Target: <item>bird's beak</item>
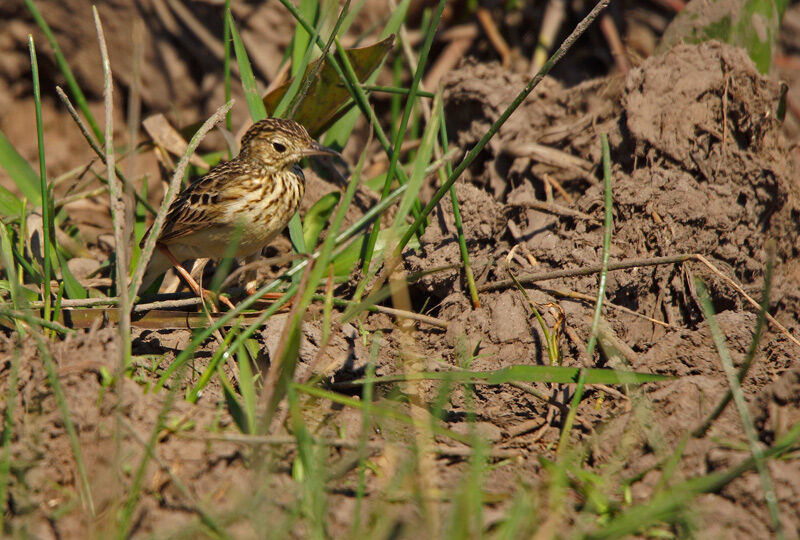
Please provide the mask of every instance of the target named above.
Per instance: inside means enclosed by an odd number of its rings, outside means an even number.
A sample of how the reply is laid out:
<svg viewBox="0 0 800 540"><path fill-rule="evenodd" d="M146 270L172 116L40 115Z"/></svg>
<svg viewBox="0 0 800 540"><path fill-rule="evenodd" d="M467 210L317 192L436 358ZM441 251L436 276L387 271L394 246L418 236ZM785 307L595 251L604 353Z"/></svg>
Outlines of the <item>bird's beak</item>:
<svg viewBox="0 0 800 540"><path fill-rule="evenodd" d="M314 141L311 146L303 150L301 154L303 157L324 155L337 157L341 158L341 155L337 152Z"/></svg>

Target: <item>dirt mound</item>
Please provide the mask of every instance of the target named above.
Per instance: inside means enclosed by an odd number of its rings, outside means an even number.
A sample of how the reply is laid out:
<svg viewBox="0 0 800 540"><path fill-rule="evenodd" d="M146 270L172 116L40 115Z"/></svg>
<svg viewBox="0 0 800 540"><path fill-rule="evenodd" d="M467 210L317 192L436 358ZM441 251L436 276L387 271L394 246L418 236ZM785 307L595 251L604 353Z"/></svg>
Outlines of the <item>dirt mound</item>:
<svg viewBox="0 0 800 540"><path fill-rule="evenodd" d="M607 132L611 143L614 223L611 260L700 252L758 299L763 283L766 240L776 241L778 264L772 297L781 299L772 311L797 334L798 293L789 290L800 276L800 188L796 164L775 115L779 94L778 83L759 74L744 52L715 42L697 46L680 46L633 69L624 80L616 77L592 81L567 89L548 79L511 118L457 186L466 238L479 286L509 277L504 259L514 245L520 245L512 266L519 274L595 265L600 259L602 246L603 188L599 179L600 133ZM628 475L643 474L706 415L727 389L726 379L699 307L693 277L698 274L709 286L718 318L737 367L749 346L756 320L739 295L698 264L642 267L609 273L606 300L662 321L666 327L615 309L605 312L608 328L634 369L679 376L675 382L647 387L627 405L619 401L598 413L586 399L578 415L595 426L609 424L594 436L599 463L613 460L615 455L636 456ZM453 344L481 345L474 369L493 369L519 363L546 364L543 335L519 291L509 290L481 295L483 308L471 310L465 298L463 271L429 274L417 284L418 289L440 299L438 316L452 325L434 346L452 363L458 363ZM450 134L465 151L472 147L525 82L495 65L466 62L445 81L445 106ZM799 351L786 337L769 333L743 386L764 441L773 441L798 419L781 421L781 413L796 417L796 402L790 398ZM546 281L526 290L535 303L557 302L566 311L565 357L570 364L589 365L584 353L592 312L592 302L562 298L564 289L595 297L598 278L591 276ZM477 393L479 420L502 426L504 435L515 434L545 414L540 403L517 389L486 389ZM460 262L455 227L441 216L451 216L451 202L444 199L422 238L422 248L406 260L411 273ZM717 525L722 535L744 530L759 535L771 527L755 473L743 476L726 488L740 513ZM746 453L720 449L706 437L689 441L682 466L687 477L734 465L746 457ZM800 477L796 466L774 468L785 517L800 500L792 486ZM714 425L715 436L742 439L741 421L732 405ZM558 205L577 208L585 217L531 208L528 203L551 196L547 184L560 186ZM554 444L558 435L539 422L534 433L509 438L522 445ZM627 434L643 429L640 407L645 407L651 435L622 450ZM659 478L646 474L633 493L646 501ZM530 146L531 141L547 147L546 151ZM710 496L703 502L713 506L717 497ZM547 385L534 386L546 395Z"/></svg>

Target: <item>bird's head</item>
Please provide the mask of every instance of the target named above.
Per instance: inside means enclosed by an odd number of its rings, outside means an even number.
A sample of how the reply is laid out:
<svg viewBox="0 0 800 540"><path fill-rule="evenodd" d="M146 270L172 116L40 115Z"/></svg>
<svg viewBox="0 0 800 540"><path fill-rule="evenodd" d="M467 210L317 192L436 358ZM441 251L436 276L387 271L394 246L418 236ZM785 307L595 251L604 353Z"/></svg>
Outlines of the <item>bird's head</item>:
<svg viewBox="0 0 800 540"><path fill-rule="evenodd" d="M311 138L304 127L292 120L276 118L268 118L258 122L251 126L242 138L240 155L256 160L269 167L281 170L290 168L304 157L319 155L327 155L338 156L337 152L319 144Z"/></svg>

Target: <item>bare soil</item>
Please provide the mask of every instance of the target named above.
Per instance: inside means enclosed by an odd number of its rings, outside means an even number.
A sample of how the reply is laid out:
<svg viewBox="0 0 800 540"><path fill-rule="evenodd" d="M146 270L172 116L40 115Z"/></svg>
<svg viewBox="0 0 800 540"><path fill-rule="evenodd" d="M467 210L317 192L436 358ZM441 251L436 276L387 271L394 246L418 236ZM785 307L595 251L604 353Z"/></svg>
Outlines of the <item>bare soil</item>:
<svg viewBox="0 0 800 540"><path fill-rule="evenodd" d="M421 323L408 331L386 314L369 314L361 325L337 325L332 342L321 352L321 313L312 310L305 324L298 377L317 374L335 382L361 374L369 356L361 333L383 332L377 375L404 372L411 356L418 369L437 370L461 364L460 351L478 350L470 369L481 370L548 362L541 330L519 289L491 285L510 276L596 265L601 259L603 208L600 133L608 134L612 160L614 220L611 261L698 252L758 300L763 288L767 241L773 241L777 258L769 312L795 336L800 336L800 135L790 111L785 124L776 119L780 79L760 75L743 51L713 42L695 46L682 45L661 56L649 57L628 73L587 79L588 70L543 81L456 185L470 257L481 292L481 307L471 307L462 270L430 273L411 286L412 305L447 323L446 330ZM49 345L89 471L97 518L89 521L77 497L76 467L63 419L33 339L19 349L10 336L0 333L0 395L7 396L11 358L22 359L14 406L9 494L4 507L11 532L46 538L100 537L115 520L162 406L174 399L153 460L142 476L142 495L134 515L134 537L192 531L201 518L193 500L227 520L225 526L238 538L260 537L266 528L284 524L299 538L309 532L284 517L298 495L291 474L296 451L289 445L274 447L268 486L256 468L253 447L223 437L237 434L218 381L193 405L182 399L217 347L212 340L203 347L175 392L151 391L160 374L191 339L189 330L135 330L132 350L138 361L132 377L109 384L118 344L115 327L98 322L93 328ZM631 484L633 501L648 500L659 486L661 464L729 389L719 356L699 307L694 278L706 282L735 367L742 364L756 323L756 310L706 266L693 262L609 272L605 301L662 323L611 306L604 309L606 347L597 361L585 354L595 302L567 297L566 291L597 296L597 275L547 280L525 288L534 303L559 305L566 316L561 344L565 366L619 367L674 376L674 380L622 391L592 386L580 404L572 442L585 443L587 469L610 478L639 479ZM127 89L131 46L114 25L137 16L145 20L142 100L146 111L170 111L190 124L222 102L219 62L200 59L197 43L152 11L159 2L139 2L136 7L113 3L100 6L121 86ZM548 477L538 458L553 457L562 419L558 412L519 388L478 385L474 395L478 429L499 454L516 456L506 464L487 471L483 491L495 496L486 508L488 521L507 512L519 480L542 486ZM452 145L465 152L476 142L527 81L525 72L504 68L477 44L472 54L443 78L447 127ZM800 420L800 347L768 323L743 389L762 443L771 444ZM20 1L0 8L0 59L0 109L10 112L0 120L0 129L33 163L36 148L22 42L33 27ZM707 538L770 538L770 520L757 472L751 471L693 504L692 517ZM741 420L731 404L704 436L688 438L674 481L726 469L748 457ZM94 109L102 90L93 31L83 3L73 11L59 2L36 2L53 26ZM431 218L418 249L404 253L407 274L461 263L451 202L446 196ZM264 46L260 77L273 77L291 33L276 31L291 20L277 3L241 7L245 38ZM332 448L326 462L330 470L328 532L337 538L350 530L357 479L351 450ZM53 176L87 162L92 156L59 104L47 98L49 170ZM800 461L795 458L769 462L787 537L800 538ZM354 437L361 427L358 414L323 400L309 400L307 421L316 437ZM111 224L103 197L68 207L97 259L111 251L98 245ZM463 457L444 456L432 462L430 485L452 491L469 466ZM456 388L445 405L448 427L467 434L469 405L462 390ZM379 493L399 459L389 447L372 455L381 471L368 475L367 493ZM257 335L265 367L277 347L285 316L278 315ZM411 537L425 530L409 504L397 503L398 536ZM547 183L560 185L570 201L553 188L554 202L585 215L537 211L528 204L548 198ZM437 384L402 385L413 408L437 399ZM370 442L408 441L408 429L385 420ZM337 186L310 174L305 208ZM151 201L159 201L158 164L139 160L135 173L152 172ZM37 38L49 78L44 85L56 83L57 72L43 38ZM535 384L539 392L568 402L571 390ZM377 199L364 187L352 212L366 210ZM780 40L787 55L800 53L795 34ZM800 11L796 5L786 15L786 28L799 28ZM545 145L561 154L535 154L529 143ZM198 3L208 20L217 20L211 4ZM117 454L128 475L115 477ZM262 523L243 520L257 507ZM578 59L590 56L588 43L574 53ZM421 195L428 198L436 185L433 177ZM236 121L243 122L247 109L236 107ZM554 310L545 310L545 320L554 325ZM274 253L289 249L279 241ZM351 283L336 291L345 296Z"/></svg>

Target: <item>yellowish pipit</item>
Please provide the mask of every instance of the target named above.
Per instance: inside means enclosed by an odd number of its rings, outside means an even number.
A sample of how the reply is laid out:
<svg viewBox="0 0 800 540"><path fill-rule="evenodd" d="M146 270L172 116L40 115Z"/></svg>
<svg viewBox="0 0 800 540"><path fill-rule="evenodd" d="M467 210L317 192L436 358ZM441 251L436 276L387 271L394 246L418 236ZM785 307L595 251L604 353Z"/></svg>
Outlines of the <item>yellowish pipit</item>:
<svg viewBox="0 0 800 540"><path fill-rule="evenodd" d="M189 184L172 203L140 289L140 294L173 265L199 296L203 295L202 289L179 264L186 260L196 258L222 258L230 244L238 238L234 258L245 257L256 253L282 231L298 208L305 191L305 178L298 162L306 156L339 154L313 141L305 129L293 120L268 118L254 124L242 138L240 154L232 160L220 163L207 174Z"/></svg>

